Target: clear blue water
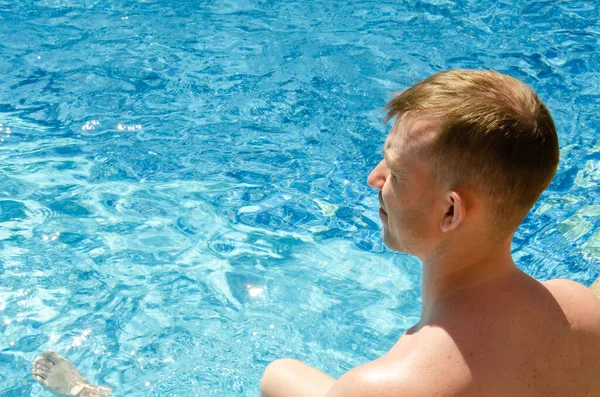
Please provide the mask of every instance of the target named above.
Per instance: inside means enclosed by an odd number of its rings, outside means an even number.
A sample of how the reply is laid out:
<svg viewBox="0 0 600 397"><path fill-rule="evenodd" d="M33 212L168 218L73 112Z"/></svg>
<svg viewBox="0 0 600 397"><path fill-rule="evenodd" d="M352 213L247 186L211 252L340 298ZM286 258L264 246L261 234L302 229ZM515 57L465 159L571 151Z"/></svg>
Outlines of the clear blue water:
<svg viewBox="0 0 600 397"><path fill-rule="evenodd" d="M336 376L385 352L405 329L417 320L420 302L419 265L414 259L387 251L381 244L376 193L366 186L367 173L378 162L386 132L381 108L396 92L431 74L447 68L493 68L526 81L542 96L556 119L563 158L556 178L517 233L513 249L520 267L538 278L566 277L589 285L600 271L599 191L600 173L600 10L597 1L253 1L148 1L0 0L0 396L47 396L29 377L30 364L42 350L51 348L73 360L92 380L109 385L122 396L256 396L263 367L275 357L297 357Z"/></svg>

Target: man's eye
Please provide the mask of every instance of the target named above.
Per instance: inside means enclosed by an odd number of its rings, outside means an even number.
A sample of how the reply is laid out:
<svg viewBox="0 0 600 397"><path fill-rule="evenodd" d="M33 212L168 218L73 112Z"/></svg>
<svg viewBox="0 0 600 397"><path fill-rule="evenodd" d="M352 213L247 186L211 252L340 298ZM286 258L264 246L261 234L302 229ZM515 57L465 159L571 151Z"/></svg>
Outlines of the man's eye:
<svg viewBox="0 0 600 397"><path fill-rule="evenodd" d="M393 173L390 173L392 181L398 183L398 184L403 183L403 179L398 175Z"/></svg>

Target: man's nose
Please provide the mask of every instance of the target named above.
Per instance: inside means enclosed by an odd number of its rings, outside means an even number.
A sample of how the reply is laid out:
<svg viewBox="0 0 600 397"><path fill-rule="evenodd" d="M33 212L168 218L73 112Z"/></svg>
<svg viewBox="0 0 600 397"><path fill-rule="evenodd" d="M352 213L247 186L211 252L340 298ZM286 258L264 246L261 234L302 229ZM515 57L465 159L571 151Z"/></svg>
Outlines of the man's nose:
<svg viewBox="0 0 600 397"><path fill-rule="evenodd" d="M384 159L372 170L368 178L367 182L370 187L378 189L382 189L386 179L387 165L385 159Z"/></svg>

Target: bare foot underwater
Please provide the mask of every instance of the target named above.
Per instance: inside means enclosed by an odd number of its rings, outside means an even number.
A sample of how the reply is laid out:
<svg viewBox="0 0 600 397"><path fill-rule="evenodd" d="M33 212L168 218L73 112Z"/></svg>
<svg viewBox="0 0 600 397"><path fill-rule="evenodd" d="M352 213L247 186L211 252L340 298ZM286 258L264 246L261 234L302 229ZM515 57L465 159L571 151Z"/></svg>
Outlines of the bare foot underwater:
<svg viewBox="0 0 600 397"><path fill-rule="evenodd" d="M34 362L32 368L33 379L40 383L45 390L60 396L77 396L84 397L107 396L113 391L110 388L103 386L98 387L81 375L74 365L69 361L55 352L50 350L42 352L42 356L37 358Z"/></svg>

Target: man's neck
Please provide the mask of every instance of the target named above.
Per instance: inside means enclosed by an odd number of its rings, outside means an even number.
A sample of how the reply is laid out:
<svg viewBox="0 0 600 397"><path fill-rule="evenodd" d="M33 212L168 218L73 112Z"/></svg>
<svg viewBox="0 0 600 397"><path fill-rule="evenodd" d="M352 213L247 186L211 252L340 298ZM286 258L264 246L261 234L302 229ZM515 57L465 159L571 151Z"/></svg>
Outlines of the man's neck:
<svg viewBox="0 0 600 397"><path fill-rule="evenodd" d="M440 305L452 298L462 295L483 284L506 276L519 271L512 259L510 251L511 240L509 239L498 244L473 244L469 246L463 245L458 249L448 250L441 254L423 261L422 300L422 312L419 327L428 324L433 318Z"/></svg>

